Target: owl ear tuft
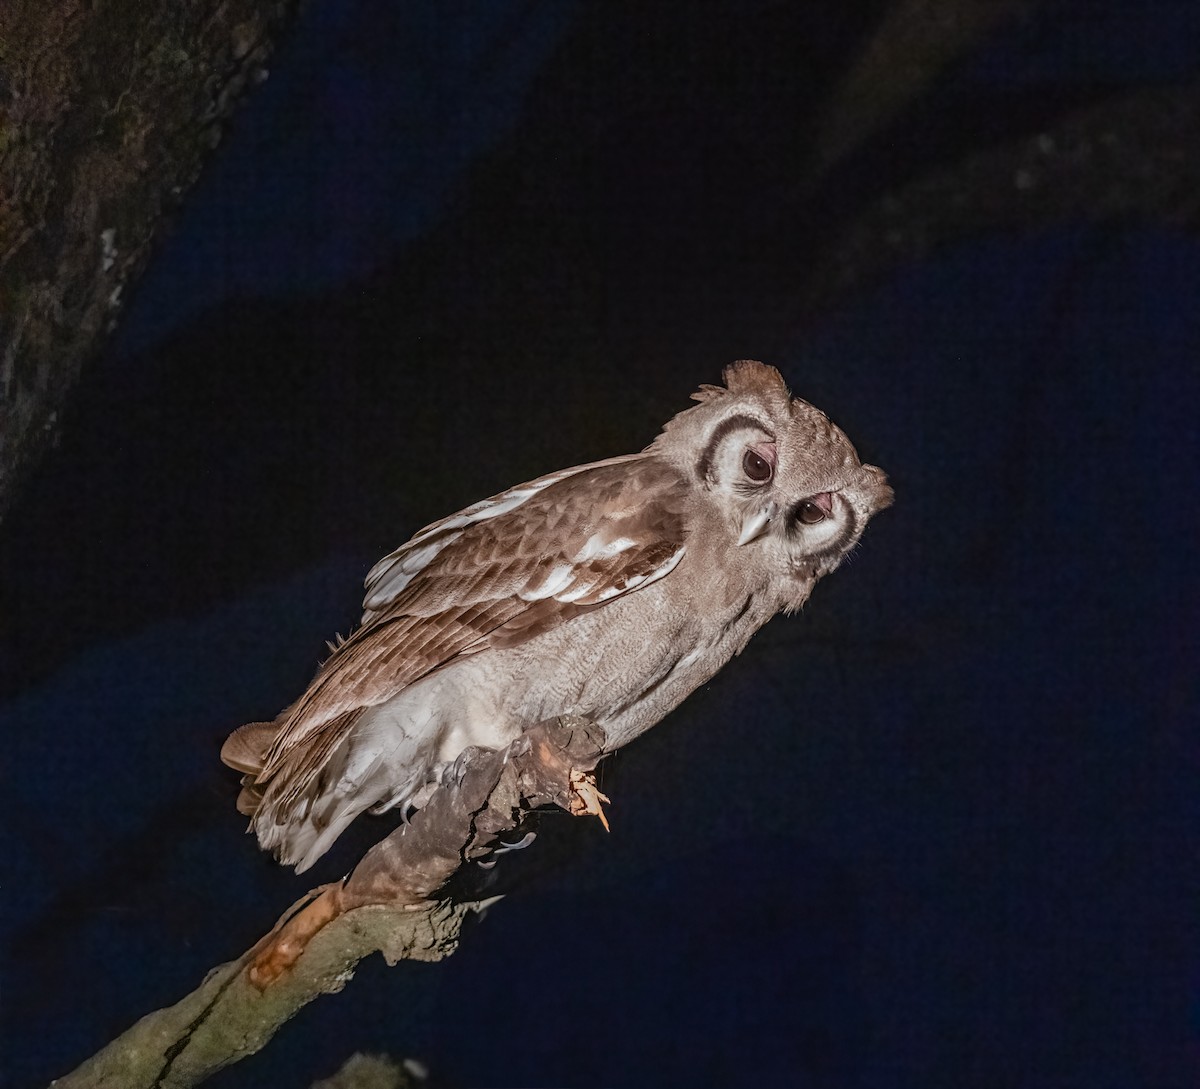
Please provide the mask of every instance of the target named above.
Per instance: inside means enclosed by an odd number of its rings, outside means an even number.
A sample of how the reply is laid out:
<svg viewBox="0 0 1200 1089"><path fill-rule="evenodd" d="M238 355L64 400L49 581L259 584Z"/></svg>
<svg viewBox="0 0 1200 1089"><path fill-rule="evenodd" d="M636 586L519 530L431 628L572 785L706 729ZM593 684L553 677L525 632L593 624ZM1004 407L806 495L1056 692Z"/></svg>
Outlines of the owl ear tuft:
<svg viewBox="0 0 1200 1089"><path fill-rule="evenodd" d="M774 367L755 360L738 360L723 368L722 377L725 385L703 384L690 398L702 403L718 399L728 393L762 393L781 394L790 398L790 392L780 372Z"/></svg>
<svg viewBox="0 0 1200 1089"><path fill-rule="evenodd" d="M729 391L733 393L745 393L756 392L781 394L790 397L790 392L779 370L774 367L755 360L737 360L724 368L722 377Z"/></svg>
<svg viewBox="0 0 1200 1089"><path fill-rule="evenodd" d="M729 391L723 386L708 384L702 384L697 391L690 395L690 399L701 403L721 397Z"/></svg>

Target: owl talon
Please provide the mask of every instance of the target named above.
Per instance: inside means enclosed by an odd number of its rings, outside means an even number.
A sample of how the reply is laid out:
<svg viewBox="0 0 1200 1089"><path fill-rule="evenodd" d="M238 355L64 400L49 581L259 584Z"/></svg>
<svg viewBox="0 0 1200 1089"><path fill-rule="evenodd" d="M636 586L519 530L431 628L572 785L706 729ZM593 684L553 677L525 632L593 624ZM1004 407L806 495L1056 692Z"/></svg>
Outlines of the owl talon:
<svg viewBox="0 0 1200 1089"><path fill-rule="evenodd" d="M569 780L571 793L570 812L574 816L591 815L597 816L607 832L611 830L601 803L611 803L611 799L598 789L594 776L588 773L572 770Z"/></svg>
<svg viewBox="0 0 1200 1089"><path fill-rule="evenodd" d="M535 832L531 831L525 834L520 840L512 843L505 843L495 849L492 853L497 856L525 849L533 843L537 837Z"/></svg>

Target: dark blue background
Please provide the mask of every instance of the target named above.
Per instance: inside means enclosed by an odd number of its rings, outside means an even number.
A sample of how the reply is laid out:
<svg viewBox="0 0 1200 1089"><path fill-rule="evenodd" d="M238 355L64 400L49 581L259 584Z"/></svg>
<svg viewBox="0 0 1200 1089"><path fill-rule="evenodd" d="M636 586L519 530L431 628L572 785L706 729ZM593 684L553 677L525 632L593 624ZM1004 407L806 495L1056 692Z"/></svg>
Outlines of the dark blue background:
<svg viewBox="0 0 1200 1089"><path fill-rule="evenodd" d="M213 1079L213 1086L304 1085L362 1049L420 1058L444 1085L1191 1086L1200 1072L1197 978L1197 594L1200 245L1194 235L1133 221L984 235L895 272L814 321L797 318L796 293L816 228L793 194L811 132L801 121L872 22L870 7L835 18L804 5L702 5L683 15L544 3L386 14L367 4L315 3L194 195L133 302L117 344L86 377L53 453L3 531L8 848L5 1084L39 1084L71 1068L143 1013L181 997L214 964L242 952L308 884L257 853L232 805L237 783L215 757L230 727L275 713L305 684L327 637L353 623L363 571L420 525L481 496L556 467L638 448L732 357L770 358L892 475L898 501L798 617L773 622L715 682L604 768L614 832L552 817L534 849L501 865L514 889L441 965L364 963L346 992L307 1008L262 1054ZM1022 102L1187 78L1200 50L1193 4L1059 4L1003 33L933 88L929 117L1000 108L1014 87ZM335 878L386 826L366 820L312 877ZM823 195L827 214L850 216L852 196Z"/></svg>

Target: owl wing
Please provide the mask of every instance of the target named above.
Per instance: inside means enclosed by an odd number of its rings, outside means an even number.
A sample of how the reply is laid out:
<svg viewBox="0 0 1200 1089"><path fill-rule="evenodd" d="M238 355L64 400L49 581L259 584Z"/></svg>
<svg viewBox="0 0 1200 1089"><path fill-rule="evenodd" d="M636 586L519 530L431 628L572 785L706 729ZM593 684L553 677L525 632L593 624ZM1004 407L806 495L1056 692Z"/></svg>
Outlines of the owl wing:
<svg viewBox="0 0 1200 1089"><path fill-rule="evenodd" d="M633 455L563 471L519 486L429 526L374 567L367 577L362 626L334 650L300 700L287 711L266 752L256 780L262 784L286 767L286 794L295 796L318 771L363 708L383 703L412 683L457 658L491 647L513 646L669 574L684 555L686 487L675 471L653 455Z"/></svg>

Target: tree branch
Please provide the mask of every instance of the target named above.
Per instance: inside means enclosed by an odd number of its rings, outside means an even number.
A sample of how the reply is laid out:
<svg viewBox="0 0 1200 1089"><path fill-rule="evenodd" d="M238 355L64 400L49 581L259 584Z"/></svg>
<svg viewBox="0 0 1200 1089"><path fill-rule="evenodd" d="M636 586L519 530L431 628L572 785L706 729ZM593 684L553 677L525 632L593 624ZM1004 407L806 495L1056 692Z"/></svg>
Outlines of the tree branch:
<svg viewBox="0 0 1200 1089"><path fill-rule="evenodd" d="M284 915L267 936L244 955L211 971L198 988L175 1005L149 1014L69 1075L53 1083L62 1089L182 1089L263 1048L286 1021L319 995L342 990L360 960L378 950L390 965L405 959L436 961L454 952L465 920L487 903L458 901L438 894L464 865L486 860L509 834L525 829L536 809L552 805L575 813L594 812L585 778L604 755L602 733L583 719L566 719L537 725L503 751L467 749L420 812L369 851L346 881L314 890Z"/></svg>
<svg viewBox="0 0 1200 1089"><path fill-rule="evenodd" d="M849 294L875 282L900 264L923 260L931 254L970 237L1011 229L1034 230L1055 223L1123 220L1153 222L1189 230L1200 227L1200 81L1185 85L1137 90L1061 117L1045 131L975 152L949 167L935 170L886 195L868 208L811 263L814 272L801 299L801 317L827 311Z"/></svg>
<svg viewBox="0 0 1200 1089"><path fill-rule="evenodd" d="M963 58L1002 23L1035 6L1038 0L893 0L861 52L840 79L820 117L820 126L814 151L814 179L826 173L829 168L857 149L929 89L946 68Z"/></svg>

